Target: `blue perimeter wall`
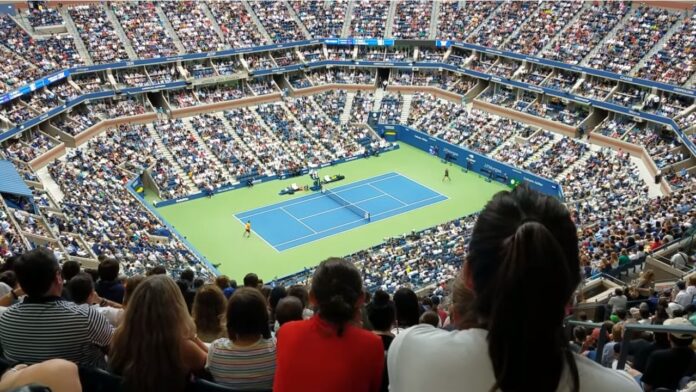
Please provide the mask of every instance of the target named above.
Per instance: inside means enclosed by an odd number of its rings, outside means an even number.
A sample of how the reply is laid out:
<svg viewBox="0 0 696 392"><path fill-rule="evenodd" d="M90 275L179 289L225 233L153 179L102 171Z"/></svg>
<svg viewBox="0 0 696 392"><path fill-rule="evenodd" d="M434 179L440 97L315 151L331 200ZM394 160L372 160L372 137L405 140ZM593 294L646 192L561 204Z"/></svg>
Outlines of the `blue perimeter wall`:
<svg viewBox="0 0 696 392"><path fill-rule="evenodd" d="M487 156L453 144L406 126L396 125L376 124L375 129L384 138L387 131L395 131L396 139L432 154L436 153L438 157L445 159L445 155L449 154L449 161L488 178L510 185L510 180L515 180L527 184L530 188L551 196L556 197L563 201L564 197L562 188L558 183L493 159Z"/></svg>

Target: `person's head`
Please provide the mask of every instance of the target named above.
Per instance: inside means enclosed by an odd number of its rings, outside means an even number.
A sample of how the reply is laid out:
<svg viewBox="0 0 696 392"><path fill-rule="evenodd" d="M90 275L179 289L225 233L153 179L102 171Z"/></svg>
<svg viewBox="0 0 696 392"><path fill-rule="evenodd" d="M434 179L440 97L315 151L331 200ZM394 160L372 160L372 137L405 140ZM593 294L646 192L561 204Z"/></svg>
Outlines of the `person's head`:
<svg viewBox="0 0 696 392"><path fill-rule="evenodd" d="M244 287L236 290L230 298L227 305L226 324L229 338L233 341L240 339L257 339L264 335L268 330L269 319L265 300L259 290L249 287Z"/></svg>
<svg viewBox="0 0 696 392"><path fill-rule="evenodd" d="M61 271L64 281L69 281L73 277L77 275L80 271L81 267L79 262L72 260L68 260L63 263L61 267Z"/></svg>
<svg viewBox="0 0 696 392"><path fill-rule="evenodd" d="M692 274L688 279L688 285L691 286L696 286L696 274Z"/></svg>
<svg viewBox="0 0 696 392"><path fill-rule="evenodd" d="M323 261L316 269L312 278L310 301L314 304L321 319L332 324L337 327L337 334L341 336L347 324L354 319L364 301L362 279L357 269L352 263L340 258L330 258Z"/></svg>
<svg viewBox="0 0 696 392"><path fill-rule="evenodd" d="M618 316L619 320L626 320L627 315L627 311L624 309L619 309L615 311L615 314Z"/></svg>
<svg viewBox="0 0 696 392"><path fill-rule="evenodd" d="M407 328L411 326L416 325L419 323L420 310L416 294L409 288L401 287L394 293L393 298L395 307L397 326L403 328Z"/></svg>
<svg viewBox="0 0 696 392"><path fill-rule="evenodd" d="M149 270L148 275L148 276L159 275L166 275L167 272L165 267L162 265L158 265Z"/></svg>
<svg viewBox="0 0 696 392"><path fill-rule="evenodd" d="M103 281L114 281L117 279L119 272L119 262L115 259L111 258L107 258L98 264L98 269L99 279Z"/></svg>
<svg viewBox="0 0 696 392"><path fill-rule="evenodd" d="M259 288L259 280L258 276L254 273L249 273L244 277L243 281L244 287L257 288Z"/></svg>
<svg viewBox="0 0 696 392"><path fill-rule="evenodd" d="M14 288L17 286L17 279L16 274L14 270L7 270L1 273L0 274L0 282L7 284L9 287Z"/></svg>
<svg viewBox="0 0 696 392"><path fill-rule="evenodd" d="M299 299L302 303L304 308L308 307L309 303L309 293L305 285L293 285L288 288L287 292L288 296L293 296Z"/></svg>
<svg viewBox="0 0 696 392"><path fill-rule="evenodd" d="M194 298L192 309L192 315L198 332L203 332L212 334L216 334L222 332L222 321L224 317L226 306L226 300L221 289L213 284L206 284L197 291Z"/></svg>
<svg viewBox="0 0 696 392"><path fill-rule="evenodd" d="M268 303L271 309L271 312L273 315L278 304L281 299L287 296L287 291L284 286L276 286L271 289L270 294L268 298Z"/></svg>
<svg viewBox="0 0 696 392"><path fill-rule="evenodd" d="M488 332L488 346L496 381L495 387L504 390L556 390L566 361L570 365L574 391L579 389L578 373L562 327L566 307L580 281L577 230L566 207L556 199L531 190L523 185L512 190L500 192L490 200L480 214L472 232L467 259L464 269L465 280L474 292L473 310ZM544 288L544 306L538 306L538 290ZM542 362L553 364L542 369L537 364Z"/></svg>
<svg viewBox="0 0 696 392"><path fill-rule="evenodd" d="M587 330L582 326L577 326L573 328L573 337L575 342L580 344L584 343L587 337Z"/></svg>
<svg viewBox="0 0 696 392"><path fill-rule="evenodd" d="M686 282L681 280L679 281L677 281L676 285L679 290L685 290L686 288Z"/></svg>
<svg viewBox="0 0 696 392"><path fill-rule="evenodd" d="M292 296L287 296L281 299L280 299L276 307L275 313L275 317L280 326L290 321L295 321L302 320L303 311L303 307L302 303L299 298Z"/></svg>
<svg viewBox="0 0 696 392"><path fill-rule="evenodd" d="M181 347L184 341L195 336L195 326L189 314L182 294L174 280L166 275L152 275L142 281L135 290L124 313L120 327L115 332L109 354L110 366L116 374L123 376L127 390L137 392L158 390L181 391L185 368L181 360Z"/></svg>
<svg viewBox="0 0 696 392"><path fill-rule="evenodd" d="M86 273L79 273L68 281L67 286L68 291L73 302L77 304L82 304L87 303L88 299L94 290L94 283L90 275Z"/></svg>
<svg viewBox="0 0 696 392"><path fill-rule="evenodd" d="M63 288L63 281L58 262L54 254L51 250L44 248L39 248L26 252L20 256L15 263L15 272L19 283L25 293L32 298L39 298L47 296L60 296Z"/></svg>
<svg viewBox="0 0 696 392"><path fill-rule="evenodd" d="M374 294L371 302L366 307L368 318L374 330L379 331L390 331L393 326L395 319L394 305L388 293L382 290L378 290Z"/></svg>
<svg viewBox="0 0 696 392"><path fill-rule="evenodd" d="M438 314L434 311L430 310L425 312L424 312L419 319L419 324L427 324L432 325L432 326L437 328L440 322Z"/></svg>
<svg viewBox="0 0 696 392"><path fill-rule="evenodd" d="M222 290L224 290L230 287L230 282L229 278L225 275L218 275L215 280L215 284Z"/></svg>
<svg viewBox="0 0 696 392"><path fill-rule="evenodd" d="M125 307L129 301L133 293L137 287L145 278L144 276L140 275L137 275L127 278L124 285L124 294L123 301L122 305Z"/></svg>
<svg viewBox="0 0 696 392"><path fill-rule="evenodd" d="M186 268L180 275L180 280L188 282L190 284L192 284L194 280L194 272L190 268Z"/></svg>
<svg viewBox="0 0 696 392"><path fill-rule="evenodd" d="M673 347L689 347L693 341L693 335L689 333L681 332L670 332L668 338ZM685 328L690 328L694 326L686 319L681 317L676 317L671 319L666 320L663 325L668 326L680 327Z"/></svg>
<svg viewBox="0 0 696 392"><path fill-rule="evenodd" d="M623 294L623 290L620 288L616 288L614 294L617 296L622 296Z"/></svg>

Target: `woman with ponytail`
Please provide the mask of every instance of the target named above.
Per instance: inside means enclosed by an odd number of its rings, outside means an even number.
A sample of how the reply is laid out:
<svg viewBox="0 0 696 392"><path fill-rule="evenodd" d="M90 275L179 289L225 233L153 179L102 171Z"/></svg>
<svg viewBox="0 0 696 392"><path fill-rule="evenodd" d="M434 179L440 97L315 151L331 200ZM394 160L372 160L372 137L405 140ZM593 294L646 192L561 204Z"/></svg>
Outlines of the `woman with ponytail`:
<svg viewBox="0 0 696 392"><path fill-rule="evenodd" d="M567 209L557 200L530 190L524 186L496 194L481 213L474 228L469 246L469 252L460 278L473 294L468 316L476 322L471 329L448 332L426 325L418 325L399 334L391 345L388 355L390 390L400 392L433 390L441 392L454 391L486 392L499 391L536 391L609 392L640 391L638 384L625 373L603 368L595 363L572 353L563 332L563 321L565 308L580 281L578 241L575 226Z"/></svg>
<svg viewBox="0 0 696 392"><path fill-rule="evenodd" d="M360 311L365 299L360 274L353 264L338 258L331 258L319 264L312 278L309 300L316 310L314 316L308 320L289 322L283 325L276 334L278 338L276 371L273 388L274 392L310 391L353 392L376 392L380 390L384 365L384 352L380 337L357 326L361 317Z"/></svg>

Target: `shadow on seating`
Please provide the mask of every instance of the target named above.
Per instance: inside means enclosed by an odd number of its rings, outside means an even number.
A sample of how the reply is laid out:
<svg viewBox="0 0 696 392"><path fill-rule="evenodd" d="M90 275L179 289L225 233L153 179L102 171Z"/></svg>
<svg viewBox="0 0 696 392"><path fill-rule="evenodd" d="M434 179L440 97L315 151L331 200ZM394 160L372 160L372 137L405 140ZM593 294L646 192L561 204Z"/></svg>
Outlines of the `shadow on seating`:
<svg viewBox="0 0 696 392"><path fill-rule="evenodd" d="M98 392L122 392L125 390L122 385L123 381L122 378L116 375L112 374L105 370L96 368L81 368L79 370L80 381L82 385L83 391Z"/></svg>
<svg viewBox="0 0 696 392"><path fill-rule="evenodd" d="M210 381L204 379L198 378L194 382L189 390L191 392L240 392L240 390L220 385ZM246 392L272 392L272 389L264 389L262 390L243 390Z"/></svg>

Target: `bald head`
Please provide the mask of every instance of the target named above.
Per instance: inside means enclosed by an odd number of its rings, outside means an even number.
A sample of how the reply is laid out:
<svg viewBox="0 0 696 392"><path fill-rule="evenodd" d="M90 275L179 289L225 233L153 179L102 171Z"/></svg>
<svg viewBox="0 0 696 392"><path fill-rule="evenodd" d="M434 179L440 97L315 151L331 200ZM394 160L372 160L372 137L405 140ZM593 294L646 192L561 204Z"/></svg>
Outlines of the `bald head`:
<svg viewBox="0 0 696 392"><path fill-rule="evenodd" d="M277 320L280 326L287 322L292 321L302 320L303 306L302 302L299 298L292 296L288 296L281 299L278 303L275 314Z"/></svg>

